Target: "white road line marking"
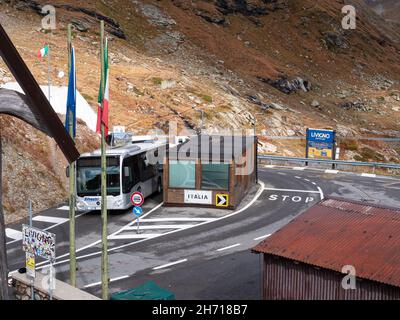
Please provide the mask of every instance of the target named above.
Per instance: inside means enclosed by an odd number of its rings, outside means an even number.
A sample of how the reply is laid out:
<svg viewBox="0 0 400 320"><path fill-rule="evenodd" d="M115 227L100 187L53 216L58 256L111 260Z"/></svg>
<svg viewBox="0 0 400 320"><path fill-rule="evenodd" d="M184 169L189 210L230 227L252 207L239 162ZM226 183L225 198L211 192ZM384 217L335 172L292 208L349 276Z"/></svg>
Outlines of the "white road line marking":
<svg viewBox="0 0 400 320"><path fill-rule="evenodd" d="M305 178L304 180L308 182L310 182L310 180Z"/></svg>
<svg viewBox="0 0 400 320"><path fill-rule="evenodd" d="M296 171L303 171L307 168L303 167L293 167L292 169Z"/></svg>
<svg viewBox="0 0 400 320"><path fill-rule="evenodd" d="M101 243L101 240L99 240L81 248L76 251L77 253L94 246ZM142 216L143 218L159 208L163 205L163 202L153 208L147 213ZM126 226L120 229L116 232L108 236L108 238L117 234L121 232ZM54 265L60 264L69 261L69 259L64 260L58 262L58 260ZM95 253L90 254L82 256L81 256L83 260L83 258L98 254L97 252ZM39 263L38 262L37 266L45 265L48 261L44 261ZM57 259L62 258L69 256L69 253L57 257ZM136 221L135 220L131 222L127 225L129 226L133 225ZM77 259L79 259L78 256ZM143 239L146 240L148 239Z"/></svg>
<svg viewBox="0 0 400 320"><path fill-rule="evenodd" d="M181 229L190 228L194 226L195 225L178 225L180 224L176 225L176 224L174 225L141 225L139 226L139 230L143 230L162 229ZM137 228L137 226L132 226L124 229L124 231L127 230L136 230Z"/></svg>
<svg viewBox="0 0 400 320"><path fill-rule="evenodd" d="M11 239L15 239L14 240L18 241L22 239L22 232L20 231L8 228L5 229L6 234L6 238L7 237Z"/></svg>
<svg viewBox="0 0 400 320"><path fill-rule="evenodd" d="M322 189L319 187L317 187L319 191L321 198L321 200L324 200L324 195Z"/></svg>
<svg viewBox="0 0 400 320"><path fill-rule="evenodd" d="M264 188L265 191L275 191L290 192L307 193L320 193L320 191L311 190L307 191L309 190L302 190L288 189L284 189L268 188Z"/></svg>
<svg viewBox="0 0 400 320"><path fill-rule="evenodd" d="M109 280L110 283L113 282L124 279L129 278L129 277L130 276L127 275L123 276L115 278ZM101 285L101 282L98 282L90 284L84 286L84 288L88 288L96 286Z"/></svg>
<svg viewBox="0 0 400 320"><path fill-rule="evenodd" d="M317 184L315 182L311 182L312 184L316 186Z"/></svg>
<svg viewBox="0 0 400 320"><path fill-rule="evenodd" d="M56 209L58 210L69 211L69 206L63 206L58 208Z"/></svg>
<svg viewBox="0 0 400 320"><path fill-rule="evenodd" d="M374 174L362 173L361 176L364 177L376 178L377 177L376 174Z"/></svg>
<svg viewBox="0 0 400 320"><path fill-rule="evenodd" d="M265 168L274 168L277 166L275 165L265 165Z"/></svg>
<svg viewBox="0 0 400 320"><path fill-rule="evenodd" d="M108 236L108 239L112 240L125 239L147 239L157 237L161 235L162 234L155 234L151 233L153 234L135 234L117 235L112 235Z"/></svg>
<svg viewBox="0 0 400 320"><path fill-rule="evenodd" d="M256 241L261 240L267 238L271 236L271 234L267 234L269 235L265 235L254 239Z"/></svg>
<svg viewBox="0 0 400 320"><path fill-rule="evenodd" d="M325 173L332 174L338 174L339 172L339 170L336 170L328 169L324 171Z"/></svg>
<svg viewBox="0 0 400 320"><path fill-rule="evenodd" d="M219 252L231 249L237 247L241 245L242 244L238 243L236 244L222 248L215 250Z"/></svg>
<svg viewBox="0 0 400 320"><path fill-rule="evenodd" d="M210 221L215 220L215 218L156 218L154 219L140 219L140 222L168 222L177 221L177 222L181 221L188 222L192 221L194 222L199 221L197 222Z"/></svg>
<svg viewBox="0 0 400 320"><path fill-rule="evenodd" d="M47 216L43 216L39 215L32 218L33 221L37 221L51 223L64 223L70 220L66 218L53 217Z"/></svg>
<svg viewBox="0 0 400 320"><path fill-rule="evenodd" d="M301 179L301 177L297 176L294 177L297 179Z"/></svg>
<svg viewBox="0 0 400 320"><path fill-rule="evenodd" d="M258 182L260 187L253 199L246 205L242 208L230 214L216 219L211 221L207 221L196 225L193 228L205 225L210 223L228 218L239 214L246 210L254 204L259 198L263 192L265 188L264 182L260 181ZM108 249L108 252L112 252L149 240L150 239L141 239L143 240L136 241L126 244ZM83 259L98 255L102 253L100 250L96 252L76 257L77 261ZM102 242L99 240L76 251L79 252L96 245ZM48 262L46 261L36 264L41 267L36 269L38 270L49 266L49 264L45 265ZM163 205L161 202L159 205L155 207L143 216L144 217L148 215ZM65 260L58 261L53 264L53 266L65 263L69 261L69 259L63 259ZM180 229L172 231L161 234L164 236L175 233L181 231ZM69 256L69 253L68 253L61 256L57 257L57 259ZM9 273L10 275L19 271L15 270ZM132 221L129 225L132 225L136 221Z"/></svg>
<svg viewBox="0 0 400 320"><path fill-rule="evenodd" d="M56 227L64 223L64 222L56 224L55 224L44 229L43 230L43 231L47 231ZM14 240L9 242L8 241L6 245L9 245L16 242L20 241L23 238L16 240ZM80 214L75 217L76 219L86 214L88 212L83 212L85 213ZM68 220L69 222L69 219Z"/></svg>
<svg viewBox="0 0 400 320"><path fill-rule="evenodd" d="M176 265L187 261L187 259L184 259L174 262L163 265L156 267L153 268L153 270L157 270L169 267L170 266Z"/></svg>

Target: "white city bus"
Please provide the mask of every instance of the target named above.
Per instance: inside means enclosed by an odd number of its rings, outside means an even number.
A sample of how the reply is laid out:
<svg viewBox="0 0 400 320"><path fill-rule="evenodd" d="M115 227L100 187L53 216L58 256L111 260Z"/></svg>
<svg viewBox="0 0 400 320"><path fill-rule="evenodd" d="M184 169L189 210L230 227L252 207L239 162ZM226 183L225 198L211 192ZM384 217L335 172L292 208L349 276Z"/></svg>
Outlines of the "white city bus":
<svg viewBox="0 0 400 320"><path fill-rule="evenodd" d="M129 143L121 147L108 148L106 152L107 162L107 206L108 210L123 210L131 207L130 197L134 191L139 191L146 197L156 192L162 192L162 159L165 154L167 144L166 140L152 139L144 139L140 141L136 138ZM101 151L97 150L93 152L84 154L78 159L77 164L76 190L77 192L77 209L81 211L101 209Z"/></svg>

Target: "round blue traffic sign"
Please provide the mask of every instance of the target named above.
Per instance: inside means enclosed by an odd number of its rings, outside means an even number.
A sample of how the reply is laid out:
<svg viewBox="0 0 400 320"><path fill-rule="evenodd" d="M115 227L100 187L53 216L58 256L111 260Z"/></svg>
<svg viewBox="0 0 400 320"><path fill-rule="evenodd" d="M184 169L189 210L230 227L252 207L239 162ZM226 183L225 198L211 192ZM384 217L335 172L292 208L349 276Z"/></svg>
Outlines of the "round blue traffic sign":
<svg viewBox="0 0 400 320"><path fill-rule="evenodd" d="M138 217L143 213L143 211L141 207L137 206L133 208L133 214Z"/></svg>

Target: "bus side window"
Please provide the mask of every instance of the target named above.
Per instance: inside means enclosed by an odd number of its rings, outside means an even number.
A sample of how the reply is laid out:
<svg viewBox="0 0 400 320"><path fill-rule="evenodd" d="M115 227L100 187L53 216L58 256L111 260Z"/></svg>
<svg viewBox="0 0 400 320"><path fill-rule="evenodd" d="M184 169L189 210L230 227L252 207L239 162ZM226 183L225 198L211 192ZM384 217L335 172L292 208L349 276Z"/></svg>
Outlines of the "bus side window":
<svg viewBox="0 0 400 320"><path fill-rule="evenodd" d="M129 193L136 183L137 177L135 173L135 157L130 157L123 160L123 170L122 175L123 173L122 181L123 179L123 193Z"/></svg>
<svg viewBox="0 0 400 320"><path fill-rule="evenodd" d="M139 155L136 155L132 157L132 163L133 177L134 181L133 185L135 185L141 181L141 172L139 162Z"/></svg>
<svg viewBox="0 0 400 320"><path fill-rule="evenodd" d="M146 153L145 153L141 155L142 173L143 174L141 180L144 181L145 181L152 178L156 176L156 167L149 162L151 162L147 157Z"/></svg>

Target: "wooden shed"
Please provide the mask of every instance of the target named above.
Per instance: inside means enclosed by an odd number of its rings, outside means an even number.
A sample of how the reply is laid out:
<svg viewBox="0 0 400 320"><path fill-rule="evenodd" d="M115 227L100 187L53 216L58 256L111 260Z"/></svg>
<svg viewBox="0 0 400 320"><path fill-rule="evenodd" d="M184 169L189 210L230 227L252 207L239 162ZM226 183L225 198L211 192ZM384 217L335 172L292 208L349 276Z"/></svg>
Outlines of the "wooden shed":
<svg viewBox="0 0 400 320"><path fill-rule="evenodd" d="M252 136L199 135L193 137L185 143L168 149L164 165L163 185L164 189L164 203L168 206L189 206L212 207L232 209L236 208L257 179L257 144L256 137Z"/></svg>
<svg viewBox="0 0 400 320"><path fill-rule="evenodd" d="M400 300L400 294L400 209L362 202L331 197L325 199L302 214L255 247L252 251L262 255L263 264L262 271L263 278L262 282L263 298L269 300Z"/></svg>

